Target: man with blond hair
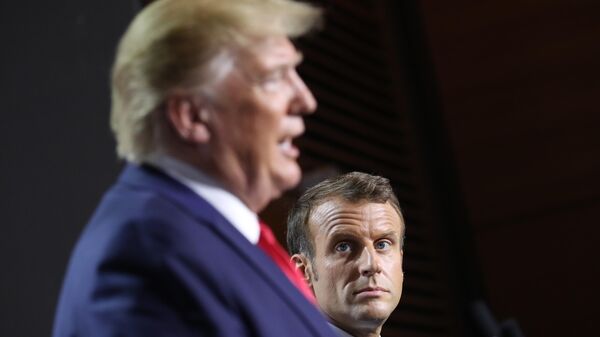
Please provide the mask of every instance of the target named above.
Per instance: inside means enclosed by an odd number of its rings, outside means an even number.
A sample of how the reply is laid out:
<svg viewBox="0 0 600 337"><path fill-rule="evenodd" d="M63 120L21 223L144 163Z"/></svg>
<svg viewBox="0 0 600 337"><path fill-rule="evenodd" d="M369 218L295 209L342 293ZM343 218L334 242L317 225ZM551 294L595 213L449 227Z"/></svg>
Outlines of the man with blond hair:
<svg viewBox="0 0 600 337"><path fill-rule="evenodd" d="M289 40L307 33L319 22L320 11L310 5L290 0L157 0L148 5L135 18L120 41L113 68L111 125L116 138L118 155L128 163L113 187L108 190L77 243L70 261L57 308L53 337L80 336L308 336L331 337L333 333L311 301L311 295L302 279L296 278L289 260L266 226L260 223L256 214L272 200L299 182L301 174L297 161L299 151L292 142L304 132L303 116L316 110L316 101L295 70L302 57Z"/></svg>

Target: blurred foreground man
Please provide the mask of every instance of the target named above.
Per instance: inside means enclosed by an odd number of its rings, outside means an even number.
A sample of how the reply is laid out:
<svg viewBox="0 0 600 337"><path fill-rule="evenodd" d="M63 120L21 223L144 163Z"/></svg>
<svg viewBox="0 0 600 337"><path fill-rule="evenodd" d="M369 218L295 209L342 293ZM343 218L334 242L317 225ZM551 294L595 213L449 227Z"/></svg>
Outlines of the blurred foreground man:
<svg viewBox="0 0 600 337"><path fill-rule="evenodd" d="M339 336L364 337L380 337L382 326L396 307L401 297L403 280L403 242L405 226L397 199L387 179L358 172L354 172L321 182L304 193L293 207L288 219L288 246L294 262L304 275L315 294L319 306L337 331Z"/></svg>
<svg viewBox="0 0 600 337"><path fill-rule="evenodd" d="M137 15L120 42L113 68L111 125L116 138L118 155L128 162L117 182L105 195L74 249L61 292L53 333L54 337L89 336L236 336L315 336L330 337L334 335L317 309L301 293L303 288L310 293L302 278L293 278L295 270L267 227L260 223L256 214L284 191L295 186L302 176L296 159L300 153L292 141L304 132L303 116L316 110L316 100L295 71L302 58L289 40L310 31L320 19L320 12L311 6L288 0L159 0L152 3Z"/></svg>

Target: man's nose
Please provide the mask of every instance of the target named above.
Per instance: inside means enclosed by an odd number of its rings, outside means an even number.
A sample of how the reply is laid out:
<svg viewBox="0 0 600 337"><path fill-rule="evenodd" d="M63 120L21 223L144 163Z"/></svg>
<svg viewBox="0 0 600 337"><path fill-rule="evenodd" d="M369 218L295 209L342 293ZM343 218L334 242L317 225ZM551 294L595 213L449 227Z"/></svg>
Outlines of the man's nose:
<svg viewBox="0 0 600 337"><path fill-rule="evenodd" d="M381 272L381 262L379 256L373 247L364 247L359 258L358 264L359 266L359 271L362 276L371 276L377 273Z"/></svg>
<svg viewBox="0 0 600 337"><path fill-rule="evenodd" d="M317 103L315 98L312 93L303 80L296 71L293 71L292 77L292 81L294 90L294 98L292 110L294 114L310 114L314 112L317 107Z"/></svg>

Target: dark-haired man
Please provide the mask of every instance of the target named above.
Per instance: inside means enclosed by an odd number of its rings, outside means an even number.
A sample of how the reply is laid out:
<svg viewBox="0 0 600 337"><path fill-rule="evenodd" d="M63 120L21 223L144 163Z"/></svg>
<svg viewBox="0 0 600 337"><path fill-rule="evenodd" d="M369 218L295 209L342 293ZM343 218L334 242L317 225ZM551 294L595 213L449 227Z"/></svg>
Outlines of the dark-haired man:
<svg viewBox="0 0 600 337"><path fill-rule="evenodd" d="M313 290L320 308L341 336L364 337L379 337L383 325L397 305L401 297L403 278L403 242L405 226L398 202L387 179L363 173L354 172L326 180L307 190L295 204L288 218L288 247L293 260Z"/></svg>

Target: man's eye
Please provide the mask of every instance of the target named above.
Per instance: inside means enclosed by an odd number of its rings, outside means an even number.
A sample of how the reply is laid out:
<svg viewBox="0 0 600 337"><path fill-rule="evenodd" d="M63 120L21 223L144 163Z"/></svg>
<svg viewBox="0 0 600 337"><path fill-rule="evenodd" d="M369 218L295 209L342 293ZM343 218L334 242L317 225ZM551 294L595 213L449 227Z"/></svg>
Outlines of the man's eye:
<svg viewBox="0 0 600 337"><path fill-rule="evenodd" d="M336 251L341 252L346 252L350 250L350 244L346 242L342 242L338 244L337 244L335 248Z"/></svg>
<svg viewBox="0 0 600 337"><path fill-rule="evenodd" d="M277 85L281 83L281 82L285 77L285 75L283 71L274 71L276 72L272 72L260 79L259 83L264 87L272 87Z"/></svg>
<svg viewBox="0 0 600 337"><path fill-rule="evenodd" d="M388 241L379 241L375 243L375 248L379 250L384 250L390 247L391 245L392 244Z"/></svg>
<svg viewBox="0 0 600 337"><path fill-rule="evenodd" d="M262 83L274 83L279 81L283 78L280 74L276 73L277 74L272 74L263 78L262 81Z"/></svg>

